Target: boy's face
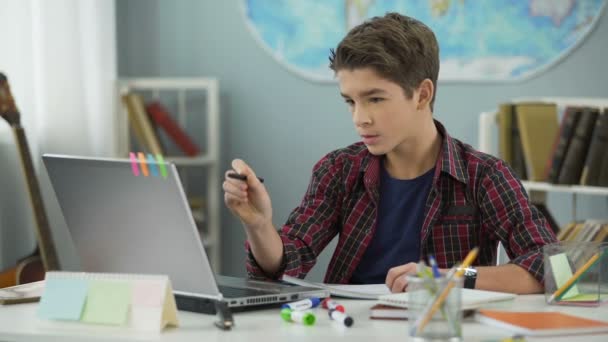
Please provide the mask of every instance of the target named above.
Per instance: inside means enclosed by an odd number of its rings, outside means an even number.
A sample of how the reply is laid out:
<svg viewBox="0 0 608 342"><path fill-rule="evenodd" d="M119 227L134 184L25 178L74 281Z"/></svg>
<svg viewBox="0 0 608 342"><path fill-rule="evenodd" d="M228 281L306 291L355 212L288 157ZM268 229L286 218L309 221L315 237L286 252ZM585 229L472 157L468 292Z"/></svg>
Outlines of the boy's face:
<svg viewBox="0 0 608 342"><path fill-rule="evenodd" d="M337 75L341 94L349 107L355 127L363 142L371 153L375 155L398 153L399 149L408 145L408 141L413 142L420 133L419 129L425 120L429 120L422 111L428 110L428 103L424 107L421 101L420 90L416 89L411 99L408 99L403 89L396 83L381 77L371 67L351 70L344 69L338 71Z"/></svg>

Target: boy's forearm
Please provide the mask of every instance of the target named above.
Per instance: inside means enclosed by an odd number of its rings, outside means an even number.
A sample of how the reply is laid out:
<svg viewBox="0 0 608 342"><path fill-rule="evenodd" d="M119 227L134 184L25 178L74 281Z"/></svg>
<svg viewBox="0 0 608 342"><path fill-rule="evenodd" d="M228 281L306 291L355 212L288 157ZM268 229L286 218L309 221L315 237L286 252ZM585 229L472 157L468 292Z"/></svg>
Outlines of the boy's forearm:
<svg viewBox="0 0 608 342"><path fill-rule="evenodd" d="M252 253L257 263L267 275L274 274L278 272L280 268L283 256L283 243L278 233L272 224L268 224L267 226L260 229L245 229L250 247Z"/></svg>
<svg viewBox="0 0 608 342"><path fill-rule="evenodd" d="M515 264L506 264L506 265L486 267L477 267L477 277L475 287L476 289L523 294L541 293L545 290L540 283L525 269Z"/></svg>

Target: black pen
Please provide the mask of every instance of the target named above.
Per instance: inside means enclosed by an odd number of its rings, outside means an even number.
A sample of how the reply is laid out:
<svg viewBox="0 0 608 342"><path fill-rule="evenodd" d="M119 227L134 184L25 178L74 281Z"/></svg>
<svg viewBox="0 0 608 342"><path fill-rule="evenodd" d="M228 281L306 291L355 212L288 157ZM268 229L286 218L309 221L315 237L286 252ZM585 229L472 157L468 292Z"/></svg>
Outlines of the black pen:
<svg viewBox="0 0 608 342"><path fill-rule="evenodd" d="M244 181L246 181L247 177L248 176L236 173L228 173L227 177L228 176L230 178L236 179ZM264 179L260 177L257 177L260 182L263 183L264 183Z"/></svg>

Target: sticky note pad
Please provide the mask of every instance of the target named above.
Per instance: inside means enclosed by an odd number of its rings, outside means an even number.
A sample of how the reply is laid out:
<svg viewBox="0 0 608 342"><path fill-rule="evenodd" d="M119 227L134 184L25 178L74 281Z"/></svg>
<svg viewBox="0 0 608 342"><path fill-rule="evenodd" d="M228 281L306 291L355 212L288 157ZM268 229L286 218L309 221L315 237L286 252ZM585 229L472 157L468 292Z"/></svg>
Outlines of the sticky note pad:
<svg viewBox="0 0 608 342"><path fill-rule="evenodd" d="M71 320L76 321L80 319L87 296L87 281L83 279L46 279L44 293L41 299L38 310L38 317L46 319Z"/></svg>
<svg viewBox="0 0 608 342"><path fill-rule="evenodd" d="M89 283L89 290L82 317L82 321L92 323L116 325L122 325L126 323L129 307L131 300L131 284L125 282L97 280L91 280Z"/></svg>
<svg viewBox="0 0 608 342"><path fill-rule="evenodd" d="M161 307L163 303L166 285L161 281L155 281L150 280L146 281L133 281L133 290L132 303L133 307Z"/></svg>
<svg viewBox="0 0 608 342"><path fill-rule="evenodd" d="M553 273L554 278L557 288L559 288L567 282L573 275L572 271L567 258L566 254L562 253L550 256L550 262ZM579 291L576 285L573 285L562 297L562 299L567 299L579 295Z"/></svg>

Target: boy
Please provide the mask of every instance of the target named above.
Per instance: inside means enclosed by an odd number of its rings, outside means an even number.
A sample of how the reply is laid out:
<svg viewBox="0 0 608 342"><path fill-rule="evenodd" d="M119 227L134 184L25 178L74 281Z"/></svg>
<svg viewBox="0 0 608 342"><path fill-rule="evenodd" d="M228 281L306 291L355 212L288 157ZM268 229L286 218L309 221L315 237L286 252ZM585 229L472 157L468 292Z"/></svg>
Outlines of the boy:
<svg viewBox="0 0 608 342"><path fill-rule="evenodd" d="M226 205L241 221L247 234L248 272L252 277L279 278L283 273L303 278L313 266L319 253L339 233L339 240L325 277L326 283L386 283L392 292L407 291L407 275L416 272L416 262L433 254L443 272L461 261L473 247L481 248L474 267L465 273L465 287L517 293L542 293L543 269L542 246L557 241L546 221L536 208L530 204L524 189L511 170L503 161L480 152L448 135L444 127L432 117L439 66L439 49L433 32L419 21L396 13L389 13L382 17L376 17L352 29L330 54L330 65L338 80L341 94L350 109L355 127L362 141L328 154L315 165L308 189L300 205L294 209L280 232L272 225L272 207L268 193L251 168L241 160L234 160L223 185ZM502 241L511 259L508 265L494 266L498 241ZM228 177L235 172L247 177L245 181Z"/></svg>

